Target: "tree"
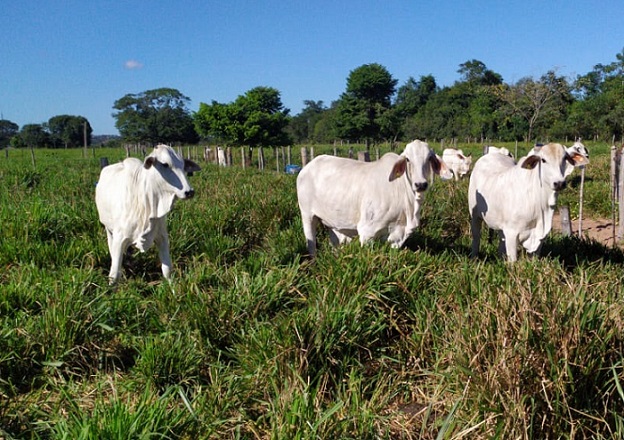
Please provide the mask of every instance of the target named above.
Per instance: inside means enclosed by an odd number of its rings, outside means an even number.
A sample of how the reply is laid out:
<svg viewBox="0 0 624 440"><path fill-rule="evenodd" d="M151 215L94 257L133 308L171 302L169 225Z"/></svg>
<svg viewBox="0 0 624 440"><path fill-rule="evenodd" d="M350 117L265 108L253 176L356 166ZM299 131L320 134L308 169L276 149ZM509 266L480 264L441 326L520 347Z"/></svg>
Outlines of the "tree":
<svg viewBox="0 0 624 440"><path fill-rule="evenodd" d="M11 139L11 146L18 148L43 148L50 145L50 137L44 126L41 124L25 124L18 134Z"/></svg>
<svg viewBox="0 0 624 440"><path fill-rule="evenodd" d="M461 74L463 81L472 84L486 86L497 85L502 84L502 76L499 74L487 68L485 64L479 60L473 59L460 64L460 67L457 72Z"/></svg>
<svg viewBox="0 0 624 440"><path fill-rule="evenodd" d="M226 143L239 146L246 145L251 147L276 146L287 145L290 141L285 129L288 123L288 116L289 110L284 108L278 90L268 87L257 87L250 90L244 95L238 97L233 103L227 104L219 103L213 100L211 104L200 103L200 107L194 116L195 128L200 135L219 139Z"/></svg>
<svg viewBox="0 0 624 440"><path fill-rule="evenodd" d="M435 79L431 74L425 76L421 76L419 82L411 77L407 80L405 84L398 89L395 103L395 107L398 111L401 117L407 117L415 115L426 103L438 90Z"/></svg>
<svg viewBox="0 0 624 440"><path fill-rule="evenodd" d="M11 138L17 135L19 131L19 126L15 123L9 120L0 119L0 149L7 148L10 144Z"/></svg>
<svg viewBox="0 0 624 440"><path fill-rule="evenodd" d="M323 113L327 110L322 101L305 100L304 102L305 106L299 114L291 118L290 118L287 130L289 134L295 143L302 143L313 139L314 135L315 126L320 119Z"/></svg>
<svg viewBox="0 0 624 440"><path fill-rule="evenodd" d="M87 145L91 145L91 141L92 129L87 119L81 116L60 115L50 118L47 125L50 135L50 140L54 146L64 146L64 148L72 148L84 146L85 130L86 128Z"/></svg>
<svg viewBox="0 0 624 440"><path fill-rule="evenodd" d="M379 64L374 63L363 65L351 71L347 81L346 91L342 94L338 102L334 121L337 134L341 137L352 140L365 139L368 148L370 140L377 141L390 133L383 133L383 128L388 126L387 122L391 118L386 118L382 124L382 118L386 111L390 111L391 103L391 98L394 94L397 81L390 74L385 67Z"/></svg>
<svg viewBox="0 0 624 440"><path fill-rule="evenodd" d="M573 89L578 99L570 109L568 121L568 125L575 130L575 135L590 138L597 135L610 140L612 136L621 137L624 133L624 49L616 55L616 61L606 65L597 64L592 71L585 75L576 78Z"/></svg>
<svg viewBox="0 0 624 440"><path fill-rule="evenodd" d="M527 142L532 140L537 123L550 111L556 111L562 100L567 99L565 95L569 95L569 88L565 79L561 77L557 77L553 70L549 72L536 81L530 77L521 78L516 84L510 85L500 85L496 90L497 96L505 103L507 108L502 110L510 115L520 115L528 124Z"/></svg>
<svg viewBox="0 0 624 440"><path fill-rule="evenodd" d="M139 94L128 94L115 102L113 107L117 112L112 114L116 121L115 125L124 139L128 141L150 143L148 144L177 142L186 143L196 143L199 139L194 129L193 119L187 106L191 99L177 90L170 88L161 88L143 92Z"/></svg>

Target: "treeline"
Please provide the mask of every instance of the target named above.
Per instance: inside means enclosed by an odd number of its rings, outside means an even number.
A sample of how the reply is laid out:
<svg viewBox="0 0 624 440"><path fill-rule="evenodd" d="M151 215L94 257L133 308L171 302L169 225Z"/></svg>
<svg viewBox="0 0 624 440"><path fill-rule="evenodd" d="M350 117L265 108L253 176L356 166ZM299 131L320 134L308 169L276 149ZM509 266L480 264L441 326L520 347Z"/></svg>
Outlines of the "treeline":
<svg viewBox="0 0 624 440"><path fill-rule="evenodd" d="M7 120L0 120L0 148L5 148L11 146L16 148L27 147L68 148L73 148L91 144L93 131L89 122L85 117L68 115L59 115L51 118L46 123L38 124L26 124L20 129L18 125L11 121Z"/></svg>
<svg viewBox="0 0 624 440"><path fill-rule="evenodd" d="M239 96L232 103L201 102L196 113L188 109L190 98L173 88L163 88L125 95L114 103L116 126L124 142L154 144L159 142L195 144L201 141L236 146L280 146L295 143L329 143L339 140L367 143L389 142L419 138L439 139L446 138L475 139L498 141L526 141L574 138L602 140L621 139L624 132L624 49L612 63L595 65L592 71L572 79L557 74L556 70L548 71L539 78L525 77L513 83L505 83L501 75L488 68L483 62L473 59L459 65L460 79L450 86L440 87L432 75L424 75L416 79L411 77L401 86L384 66L376 63L363 65L348 73L346 90L327 107L323 101L306 100L302 111L294 116L284 107L278 90L264 86L254 88ZM91 144L91 126L85 117L62 115L53 117L46 124L28 124L21 128L9 120L0 120L0 146L75 147Z"/></svg>

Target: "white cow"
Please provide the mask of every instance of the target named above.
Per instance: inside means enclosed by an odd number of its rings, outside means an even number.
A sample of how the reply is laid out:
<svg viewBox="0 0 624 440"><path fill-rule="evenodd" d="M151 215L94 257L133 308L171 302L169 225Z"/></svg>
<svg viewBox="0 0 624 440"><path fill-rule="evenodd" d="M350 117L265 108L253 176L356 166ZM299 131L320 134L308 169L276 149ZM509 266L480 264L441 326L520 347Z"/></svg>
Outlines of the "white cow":
<svg viewBox="0 0 624 440"><path fill-rule="evenodd" d="M159 145L142 161L136 158L127 158L122 162L104 167L101 171L95 194L95 198L100 220L106 229L111 260L109 277L111 285L119 279L123 254L132 243L142 252L146 251L155 243L158 247L163 274L166 279L170 278L171 262L169 251L169 242L166 221L166 215L172 208L175 198L186 199L193 197L194 191L187 179L185 173L199 171L200 167L191 160L183 160L167 145Z"/></svg>
<svg viewBox="0 0 624 440"><path fill-rule="evenodd" d="M472 155L465 155L461 149L448 148L443 150L442 159L451 170L453 173L455 180L458 180L469 172L472 161Z"/></svg>
<svg viewBox="0 0 624 440"><path fill-rule="evenodd" d="M577 153L589 159L589 152L585 146L580 141L576 141L571 147L567 147L566 150L568 154ZM573 171L576 168L568 163L566 164L565 177L569 176ZM579 167L583 169L583 166Z"/></svg>
<svg viewBox="0 0 624 440"><path fill-rule="evenodd" d="M565 173L567 163L576 166L586 165L589 161L586 157L575 152L568 153L563 145L551 143L542 147L540 151L521 159L517 164L509 157L499 154L486 154L476 162L470 178L468 199L471 219L472 239L472 257L478 256L482 220L493 230L498 230L501 238L500 252L505 252L509 261L516 261L518 241L531 255L538 252L545 237L550 232L556 199L556 193L565 187Z"/></svg>
<svg viewBox="0 0 624 440"><path fill-rule="evenodd" d="M432 171L449 180L453 176L443 160L432 151L427 143L417 140L408 144L400 155L388 153L375 162L367 162L325 155L318 156L305 166L297 177L297 194L308 251L311 256L316 255L316 229L321 223L329 229L330 240L334 246L346 242L358 235L361 244L376 238L389 241L393 247L400 247L420 223L420 210Z"/></svg>

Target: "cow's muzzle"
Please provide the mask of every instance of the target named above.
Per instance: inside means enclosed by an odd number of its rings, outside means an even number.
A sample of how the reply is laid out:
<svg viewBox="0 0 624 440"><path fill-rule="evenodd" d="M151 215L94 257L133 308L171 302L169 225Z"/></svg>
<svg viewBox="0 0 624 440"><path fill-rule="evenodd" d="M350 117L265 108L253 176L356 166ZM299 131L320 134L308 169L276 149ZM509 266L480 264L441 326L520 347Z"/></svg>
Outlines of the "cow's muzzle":
<svg viewBox="0 0 624 440"><path fill-rule="evenodd" d="M185 191L184 196L185 194L185 198L193 198L195 193L195 192L192 188L191 190Z"/></svg>
<svg viewBox="0 0 624 440"><path fill-rule="evenodd" d="M426 182L422 182L416 183L414 185L417 192L423 192L427 190L428 186L428 182L424 181Z"/></svg>
<svg viewBox="0 0 624 440"><path fill-rule="evenodd" d="M555 191L560 191L566 188L566 181L564 180L562 181L554 182L553 187Z"/></svg>

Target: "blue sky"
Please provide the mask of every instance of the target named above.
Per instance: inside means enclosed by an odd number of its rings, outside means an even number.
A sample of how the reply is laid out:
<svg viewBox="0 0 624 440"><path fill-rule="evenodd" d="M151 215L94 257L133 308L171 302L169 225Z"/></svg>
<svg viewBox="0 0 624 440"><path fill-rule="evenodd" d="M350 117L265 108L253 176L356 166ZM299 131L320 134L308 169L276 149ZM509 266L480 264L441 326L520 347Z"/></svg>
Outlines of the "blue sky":
<svg viewBox="0 0 624 440"><path fill-rule="evenodd" d="M401 86L410 76L418 80L423 75L433 75L440 86L451 85L459 79L458 66L467 60L478 59L510 84L526 76L537 78L553 68L561 75L571 78L590 72L596 64L611 64L624 47L623 0L431 1L368 0L296 1L260 0L186 1L23 0L3 2L0 15L0 116L18 124L41 123L58 114L82 115L89 120L95 134L116 134L112 105L124 95L162 87L173 87L192 99L189 108L195 112L201 102L229 103L256 86L270 86L280 91L283 104L294 116L302 109L304 100L323 101L327 106L344 92L349 72L365 63L383 64Z"/></svg>

